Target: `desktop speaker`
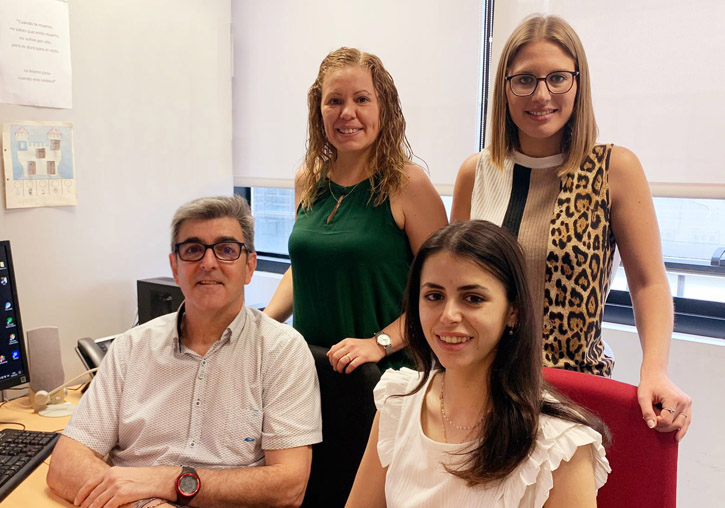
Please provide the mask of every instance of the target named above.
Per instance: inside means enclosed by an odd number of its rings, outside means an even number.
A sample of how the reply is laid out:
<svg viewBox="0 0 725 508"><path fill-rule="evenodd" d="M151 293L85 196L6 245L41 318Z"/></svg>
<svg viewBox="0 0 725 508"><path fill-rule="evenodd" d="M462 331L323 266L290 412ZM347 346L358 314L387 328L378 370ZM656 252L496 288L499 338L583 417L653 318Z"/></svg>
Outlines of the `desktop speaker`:
<svg viewBox="0 0 725 508"><path fill-rule="evenodd" d="M65 376L62 365L59 332L57 327L42 327L27 331L27 345L29 361L30 380L29 385L29 395L30 403L36 411L43 408L48 404L57 404L65 401L65 393L62 389L48 398L48 393L63 385ZM36 394L40 395L36 401ZM38 393L44 391L44 395Z"/></svg>

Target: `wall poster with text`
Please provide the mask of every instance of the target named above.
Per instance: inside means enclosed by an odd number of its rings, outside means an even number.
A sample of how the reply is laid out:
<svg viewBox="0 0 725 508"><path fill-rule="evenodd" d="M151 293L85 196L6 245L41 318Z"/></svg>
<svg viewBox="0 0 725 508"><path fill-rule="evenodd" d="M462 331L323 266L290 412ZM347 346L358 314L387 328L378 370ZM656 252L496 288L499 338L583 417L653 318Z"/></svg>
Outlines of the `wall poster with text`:
<svg viewBox="0 0 725 508"><path fill-rule="evenodd" d="M72 108L72 75L69 18L69 6L67 1L53 0L0 0L0 102L14 104L59 108Z"/></svg>

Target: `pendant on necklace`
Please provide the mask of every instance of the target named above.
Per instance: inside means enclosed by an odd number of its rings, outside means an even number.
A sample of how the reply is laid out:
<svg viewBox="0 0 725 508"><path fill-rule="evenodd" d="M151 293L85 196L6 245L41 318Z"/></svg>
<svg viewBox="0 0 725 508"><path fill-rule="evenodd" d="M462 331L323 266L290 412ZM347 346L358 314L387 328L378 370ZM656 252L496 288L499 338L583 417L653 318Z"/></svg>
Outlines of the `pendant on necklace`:
<svg viewBox="0 0 725 508"><path fill-rule="evenodd" d="M326 223L329 224L333 218L341 204L346 195L342 194L336 201L336 203L331 212L328 216Z"/></svg>

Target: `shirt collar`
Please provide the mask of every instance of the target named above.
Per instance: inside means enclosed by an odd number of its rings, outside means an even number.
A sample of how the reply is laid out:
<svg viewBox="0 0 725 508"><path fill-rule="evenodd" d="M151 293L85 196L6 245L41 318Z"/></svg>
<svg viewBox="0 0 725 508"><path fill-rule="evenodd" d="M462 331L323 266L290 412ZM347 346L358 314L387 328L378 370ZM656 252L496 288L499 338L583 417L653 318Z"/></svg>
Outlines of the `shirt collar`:
<svg viewBox="0 0 725 508"><path fill-rule="evenodd" d="M514 150L512 154L512 158L514 162L528 168L535 169L542 169L560 166L563 164L565 157L563 153L545 157L531 157Z"/></svg>
<svg viewBox="0 0 725 508"><path fill-rule="evenodd" d="M220 346L227 342L236 342L238 339L246 323L246 318L247 314L245 305L243 305L240 311L230 324L227 326L218 342ZM184 323L185 307L185 302L182 302L177 312L176 323L176 341L179 354L183 352L181 336L182 338L182 327Z"/></svg>
<svg viewBox="0 0 725 508"><path fill-rule="evenodd" d="M181 343L182 329L183 319L185 312L185 301L182 302L177 311L176 324L176 336L175 338L178 343L180 350L181 348Z"/></svg>
<svg viewBox="0 0 725 508"><path fill-rule="evenodd" d="M243 305L240 311L231 323L227 327L222 335L221 342L228 342L235 343L239 338L246 324L247 316L248 313L246 305Z"/></svg>

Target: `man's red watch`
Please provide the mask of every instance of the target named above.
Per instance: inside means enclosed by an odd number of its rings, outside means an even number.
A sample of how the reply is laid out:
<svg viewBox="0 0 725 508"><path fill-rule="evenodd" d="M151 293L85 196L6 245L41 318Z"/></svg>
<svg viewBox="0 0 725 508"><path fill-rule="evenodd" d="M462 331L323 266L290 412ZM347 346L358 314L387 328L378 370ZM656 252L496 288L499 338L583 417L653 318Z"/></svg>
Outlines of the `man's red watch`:
<svg viewBox="0 0 725 508"><path fill-rule="evenodd" d="M201 486L201 481L195 469L189 466L183 466L181 474L178 477L176 483L177 498L176 502L179 504L186 505L190 503L191 501L199 491Z"/></svg>

